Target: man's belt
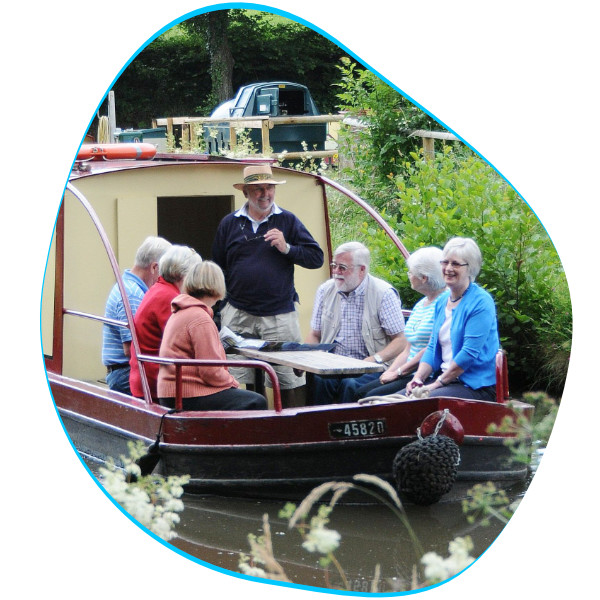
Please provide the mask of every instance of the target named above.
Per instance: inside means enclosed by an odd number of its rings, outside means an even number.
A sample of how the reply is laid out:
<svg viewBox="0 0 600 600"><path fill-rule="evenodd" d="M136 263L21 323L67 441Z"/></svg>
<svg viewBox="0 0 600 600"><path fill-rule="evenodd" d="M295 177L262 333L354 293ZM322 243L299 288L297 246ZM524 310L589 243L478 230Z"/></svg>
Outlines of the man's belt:
<svg viewBox="0 0 600 600"><path fill-rule="evenodd" d="M126 368L127 368L131 365L128 363L120 363L116 364L106 365L107 370L108 374L114 371Z"/></svg>

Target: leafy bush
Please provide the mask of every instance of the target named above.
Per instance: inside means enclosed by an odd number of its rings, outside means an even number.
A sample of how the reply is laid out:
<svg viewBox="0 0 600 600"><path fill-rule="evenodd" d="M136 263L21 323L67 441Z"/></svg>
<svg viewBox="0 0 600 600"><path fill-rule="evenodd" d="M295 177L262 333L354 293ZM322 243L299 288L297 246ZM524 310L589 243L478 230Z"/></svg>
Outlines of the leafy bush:
<svg viewBox="0 0 600 600"><path fill-rule="evenodd" d="M407 165L407 175L396 178L397 195L394 204L390 204L388 219L411 252L423 246L435 245L441 247L453 236L471 237L478 243L483 255L483 266L477 281L493 295L497 306L501 344L508 353L511 369L511 381L518 389L530 389L535 386L561 393L569 358L572 326L569 294L565 276L558 255L537 217L515 191L487 164L467 149L457 152L447 146L443 152L437 153L434 160L426 160L414 153L413 162ZM375 265L374 271L385 277L401 290L404 302L414 303L418 298L410 289L404 267L397 252L393 252L383 233L367 227Z"/></svg>
<svg viewBox="0 0 600 600"><path fill-rule="evenodd" d="M340 156L346 153L348 166L343 173L349 185L381 212L410 252L427 245L443 246L452 236L471 237L478 243L485 261L477 282L490 291L496 301L501 342L508 353L512 391L542 389L560 397L568 368L572 330L572 315L567 282L557 253L539 220L519 195L491 166L462 144L444 144L432 159L425 159L409 132L418 129L441 129L429 116L370 72L362 70L346 59L341 67L340 106L362 121L361 126L346 132L341 138ZM403 259L383 232L373 224L359 222L361 217L357 216L362 232L354 236L368 245L372 252L372 271L395 285L400 292L405 306L411 306L420 298L410 288ZM347 218L352 211L340 202L333 205L332 218L343 214L343 235L356 231ZM351 238L338 239L338 233L333 231L334 245Z"/></svg>

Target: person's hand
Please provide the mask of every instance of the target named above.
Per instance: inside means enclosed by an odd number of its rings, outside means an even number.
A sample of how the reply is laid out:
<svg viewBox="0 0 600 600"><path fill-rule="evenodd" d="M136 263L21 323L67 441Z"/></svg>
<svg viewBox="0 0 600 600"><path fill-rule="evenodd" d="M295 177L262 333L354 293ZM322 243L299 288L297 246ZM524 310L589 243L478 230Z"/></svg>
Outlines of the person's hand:
<svg viewBox="0 0 600 600"><path fill-rule="evenodd" d="M415 376L407 385L406 387L406 391L407 393L411 393L415 388L419 387L423 387L424 383L423 382L419 377Z"/></svg>
<svg viewBox="0 0 600 600"><path fill-rule="evenodd" d="M283 233L279 230L274 228L267 231L264 236L265 241L275 248L280 252L284 254L288 254L288 246Z"/></svg>
<svg viewBox="0 0 600 600"><path fill-rule="evenodd" d="M380 383L385 384L389 383L396 380L399 376L397 370L398 369L388 369L382 373L379 379Z"/></svg>

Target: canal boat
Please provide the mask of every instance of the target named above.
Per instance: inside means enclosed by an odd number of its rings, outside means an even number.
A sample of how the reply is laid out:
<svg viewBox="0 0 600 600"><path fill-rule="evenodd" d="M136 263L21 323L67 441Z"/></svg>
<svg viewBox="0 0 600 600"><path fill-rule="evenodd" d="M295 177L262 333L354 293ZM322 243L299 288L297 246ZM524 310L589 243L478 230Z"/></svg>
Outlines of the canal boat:
<svg viewBox="0 0 600 600"><path fill-rule="evenodd" d="M484 481L511 482L526 480L528 467L512 462L505 441L513 433L489 433L489 426L520 415L530 417L534 407L519 401L509 401L505 355L498 356L498 402L483 402L449 397L413 399L402 402L379 402L282 408L277 377L269 363L232 356L228 363L250 366L265 372L272 380L268 410L252 411L171 412L153 401L143 376L144 398L136 398L110 390L105 383L106 370L100 361L105 300L115 280L123 291L121 272L132 264L136 249L147 235L160 235L173 242L194 247L204 258L210 258L213 235L221 218L244 203L243 194L234 188L249 161L218 159L205 155L157 154L151 159L107 158L106 153L75 160L59 209L49 253L42 298L42 343L49 386L59 417L75 449L87 461L102 461L128 454L128 442L141 441L152 450L156 473L190 475L187 492L295 499L317 485L334 480L349 482L357 474L371 474L394 483L393 463L401 448L418 441L422 424L431 414L451 414L461 428L460 459L456 477L457 484ZM288 181L277 189L277 204L296 213L323 248L326 258L322 269L296 269L296 286L300 295L299 313L303 334L307 334L316 288L331 275L328 266L332 257L328 203L333 194L359 206L385 231L404 258L410 254L383 218L361 198L324 176L271 165L277 177ZM130 309L126 301L127 322L119 324L132 330L132 347L142 366L153 358L141 355Z"/></svg>

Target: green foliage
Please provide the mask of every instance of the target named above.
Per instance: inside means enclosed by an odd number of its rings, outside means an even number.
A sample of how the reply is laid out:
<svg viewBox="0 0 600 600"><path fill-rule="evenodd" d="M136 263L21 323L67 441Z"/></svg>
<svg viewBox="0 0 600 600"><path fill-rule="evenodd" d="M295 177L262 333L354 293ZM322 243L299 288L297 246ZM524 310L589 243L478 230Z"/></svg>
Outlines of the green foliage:
<svg viewBox="0 0 600 600"><path fill-rule="evenodd" d="M447 146L433 160L427 160L415 153L406 164L406 174L395 178L396 196L388 204L387 220L411 252L421 247L432 245L442 247L453 236L473 237L478 244L483 254L483 266L477 281L493 295L497 307L501 344L508 353L512 384L519 389L538 387L560 394L566 377L572 328L570 302L566 280L559 258L550 240L536 216L515 191L487 164L466 148L459 151ZM373 253L374 273L386 278L400 290L405 305L411 306L419 298L410 289L403 261L383 232L368 225L364 232Z"/></svg>
<svg viewBox="0 0 600 600"><path fill-rule="evenodd" d="M153 118L172 116L208 116L217 103L211 92L211 64L204 29L196 16L167 31L143 49L124 71L113 87L116 97L118 126L122 128L149 128ZM309 28L288 19L276 18L272 14L251 10L229 9L228 42L234 61L232 83L234 94L241 85L262 81L285 80L301 83L308 87L320 111L325 114L334 111L336 106L336 91L333 86L339 76L337 65L345 52L328 39ZM107 113L102 106L100 112Z"/></svg>
<svg viewBox="0 0 600 600"><path fill-rule="evenodd" d="M360 190L362 197L381 210L385 209L389 199L393 197L395 178L404 172L411 153L418 149L421 139L408 136L417 129L442 130L433 119L394 89L385 83L370 71L359 67L347 58L342 58L340 68L341 80L337 85L341 90L338 96L340 109L360 120L360 126L353 128L343 128L341 134L341 150L350 164L343 169L343 175L347 177L352 186Z"/></svg>
<svg viewBox="0 0 600 600"><path fill-rule="evenodd" d="M514 461L529 465L531 461L531 446L544 448L548 443L558 412L558 402L543 392L524 393L523 401L533 405L535 409L531 421L521 414L516 413L516 418L506 417L500 425L490 425L487 432L493 435L498 432L513 434L508 438L503 442L510 448Z"/></svg>

